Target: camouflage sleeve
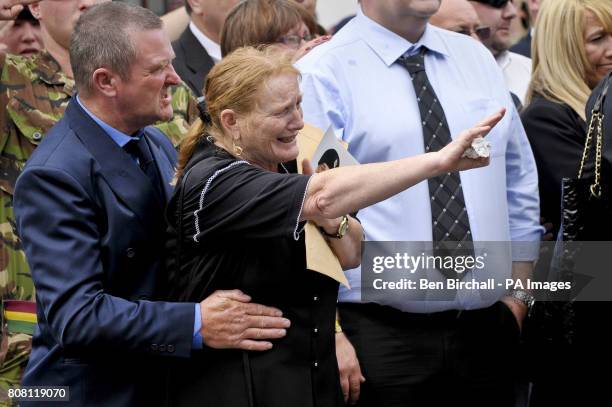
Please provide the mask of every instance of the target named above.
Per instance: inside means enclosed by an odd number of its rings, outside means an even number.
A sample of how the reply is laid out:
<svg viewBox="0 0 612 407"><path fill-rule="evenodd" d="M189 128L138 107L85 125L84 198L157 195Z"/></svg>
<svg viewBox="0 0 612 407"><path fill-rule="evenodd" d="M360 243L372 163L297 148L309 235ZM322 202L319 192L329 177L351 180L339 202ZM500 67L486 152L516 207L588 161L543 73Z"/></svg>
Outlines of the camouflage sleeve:
<svg viewBox="0 0 612 407"><path fill-rule="evenodd" d="M7 91L11 86L6 68L7 55L0 52L0 183L0 294L1 298L0 305L0 407L16 406L18 404L8 399L8 389L13 388L18 388L31 350L31 334L12 328L19 328L19 322L9 329L9 325L5 317L4 300L11 299L34 301L34 288L28 266L19 240L16 233L15 228L12 204L12 187L8 179L16 178L15 171L20 171L14 166L15 160L10 159L12 153L9 138L11 125L7 111L8 97Z"/></svg>
<svg viewBox="0 0 612 407"><path fill-rule="evenodd" d="M0 82L0 295L3 300L19 300L34 301L34 287L20 240L17 235L14 220L12 195L14 182L27 158L23 151L28 143L22 143L15 137L10 136L17 131L8 113L8 103L9 99L7 89L16 88L19 84L15 76L10 76L8 72L8 65L5 54L0 54L1 69Z"/></svg>
<svg viewBox="0 0 612 407"><path fill-rule="evenodd" d="M184 84L182 84L171 88L172 104L174 115L170 121L157 123L155 127L159 128L172 142L175 147L179 144L181 140L185 137L190 126L198 116L197 103L195 97L189 88Z"/></svg>

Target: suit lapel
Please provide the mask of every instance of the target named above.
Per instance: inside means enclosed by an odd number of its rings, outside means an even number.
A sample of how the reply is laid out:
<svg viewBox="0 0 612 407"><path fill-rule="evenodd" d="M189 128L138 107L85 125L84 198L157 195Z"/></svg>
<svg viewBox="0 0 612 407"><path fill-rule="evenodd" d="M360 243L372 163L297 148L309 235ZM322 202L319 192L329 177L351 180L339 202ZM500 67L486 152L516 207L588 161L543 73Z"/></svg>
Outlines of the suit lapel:
<svg viewBox="0 0 612 407"><path fill-rule="evenodd" d="M153 228L160 220L159 214L163 212L163 207L160 203L149 179L142 171L130 156L111 139L88 115L73 98L67 107L65 115L69 119L70 126L101 168L101 174L115 193L141 220L145 229Z"/></svg>
<svg viewBox="0 0 612 407"><path fill-rule="evenodd" d="M188 27L183 33L180 38L179 41L184 52L186 65L191 72L190 78L188 80L194 88L198 89L200 95L201 93L204 82L204 75L211 69L214 64L214 62L207 52Z"/></svg>
<svg viewBox="0 0 612 407"><path fill-rule="evenodd" d="M162 187L165 199L164 204L168 202L172 196L174 189L174 187L170 184L174 176L175 169L166 154L162 152L158 145L154 143L148 133L150 130L145 130L145 140L147 141L159 174L161 178Z"/></svg>

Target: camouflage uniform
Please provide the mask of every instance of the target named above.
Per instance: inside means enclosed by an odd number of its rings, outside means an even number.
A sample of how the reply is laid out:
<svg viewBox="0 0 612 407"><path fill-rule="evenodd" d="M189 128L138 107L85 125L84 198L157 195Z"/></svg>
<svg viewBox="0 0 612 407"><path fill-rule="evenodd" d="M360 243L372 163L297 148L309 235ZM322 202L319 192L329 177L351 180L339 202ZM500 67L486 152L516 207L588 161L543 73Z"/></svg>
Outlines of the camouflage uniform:
<svg viewBox="0 0 612 407"><path fill-rule="evenodd" d="M0 295L3 300L19 300L34 301L34 287L21 243L15 232L12 198L16 180L27 160L46 133L63 115L66 107L74 92L74 80L65 75L58 64L47 51L29 57L21 57L0 53L0 201ZM1 334L0 359L0 406L12 405L6 398L6 389L19 385L31 348L31 335L23 332L8 332L4 317L4 310L0 308ZM173 120L157 125L176 145L186 133L189 125L197 116L196 101L186 86L178 86L172 90L172 102L175 114Z"/></svg>

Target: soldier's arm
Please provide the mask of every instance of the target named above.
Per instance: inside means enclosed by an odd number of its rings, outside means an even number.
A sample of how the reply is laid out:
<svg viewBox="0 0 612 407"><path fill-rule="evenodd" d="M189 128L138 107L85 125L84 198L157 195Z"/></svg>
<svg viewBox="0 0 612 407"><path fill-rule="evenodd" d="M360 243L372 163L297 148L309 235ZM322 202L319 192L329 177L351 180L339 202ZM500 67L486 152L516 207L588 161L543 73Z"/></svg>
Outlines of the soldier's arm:
<svg viewBox="0 0 612 407"><path fill-rule="evenodd" d="M172 105L174 113L173 118L167 122L159 122L154 126L161 130L171 141L176 148L181 140L185 137L190 126L198 116L197 103L195 97L187 85L181 84L170 89L172 100Z"/></svg>
<svg viewBox="0 0 612 407"><path fill-rule="evenodd" d="M39 0L0 0L0 20L12 20L16 18L26 5L41 1Z"/></svg>
<svg viewBox="0 0 612 407"><path fill-rule="evenodd" d="M10 30L14 24L14 21L8 20L0 20L0 53L4 53L7 52L7 47L5 43L3 43L5 37Z"/></svg>

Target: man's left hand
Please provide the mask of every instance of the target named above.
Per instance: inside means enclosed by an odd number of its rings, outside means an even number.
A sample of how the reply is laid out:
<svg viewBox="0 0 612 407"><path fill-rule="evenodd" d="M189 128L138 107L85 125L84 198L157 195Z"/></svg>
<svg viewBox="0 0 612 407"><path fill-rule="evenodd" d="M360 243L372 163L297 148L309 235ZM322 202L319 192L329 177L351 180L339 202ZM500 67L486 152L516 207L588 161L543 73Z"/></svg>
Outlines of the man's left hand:
<svg viewBox="0 0 612 407"><path fill-rule="evenodd" d="M360 396L361 384L366 380L361 371L360 365L354 348L343 332L335 333L336 347L336 353L340 377L341 387L345 403L352 405L357 403Z"/></svg>
<svg viewBox="0 0 612 407"><path fill-rule="evenodd" d="M516 319L520 331L522 332L523 323L528 311L528 307L524 304L509 297L504 297L500 300L510 309Z"/></svg>

